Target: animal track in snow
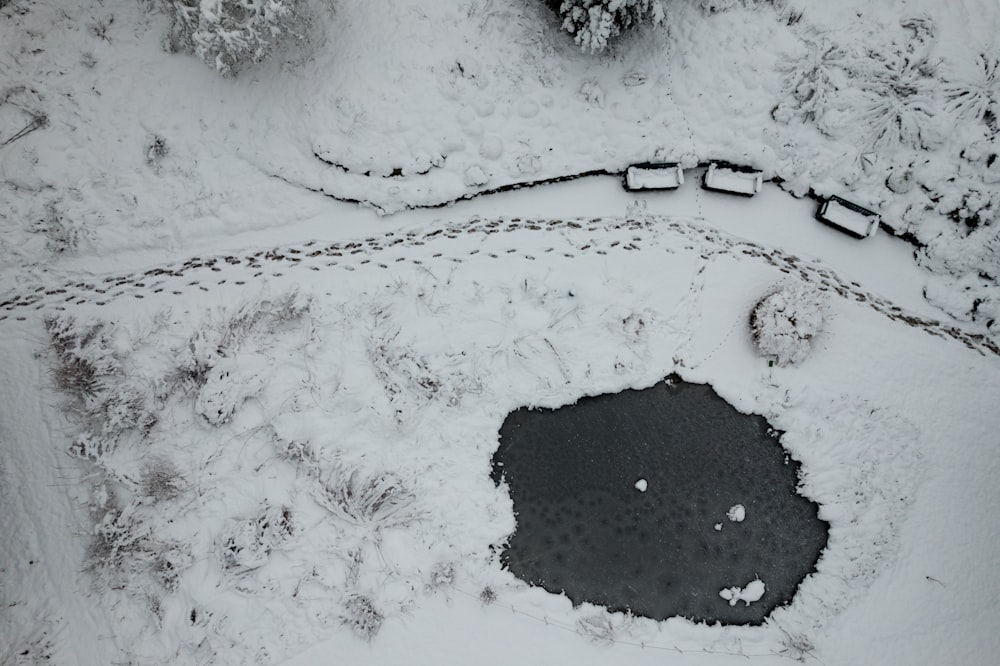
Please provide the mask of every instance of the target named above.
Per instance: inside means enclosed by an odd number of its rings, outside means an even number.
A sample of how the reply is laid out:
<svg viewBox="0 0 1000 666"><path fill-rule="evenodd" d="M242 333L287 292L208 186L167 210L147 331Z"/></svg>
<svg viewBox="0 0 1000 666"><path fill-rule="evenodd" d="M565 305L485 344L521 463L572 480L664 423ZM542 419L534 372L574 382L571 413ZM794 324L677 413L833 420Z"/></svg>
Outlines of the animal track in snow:
<svg viewBox="0 0 1000 666"><path fill-rule="evenodd" d="M837 293L840 297L864 304L885 317L942 338L951 338L984 355L1000 355L1000 347L989 337L908 312L886 300L862 289L858 282L841 280L834 272L774 248L767 248L688 221L651 216L632 218L526 219L473 219L461 228L450 226L423 232L408 231L402 237L391 231L380 237L369 237L359 241L329 243L315 247L320 241L310 241L300 246L257 251L244 256L192 257L181 263L151 268L145 271L101 278L99 282L76 281L61 285L36 285L8 295L0 304L0 321L7 320L14 311L29 309L62 308L64 303L106 305L112 299L130 295L137 299L155 295L182 296L182 289L166 290L160 286L186 278L185 285L207 292L201 272L222 272L221 263L229 270L252 269L252 278L263 277L266 264L275 278L285 274L275 269L307 265L314 271L330 268L351 271L372 263L371 255L393 248L421 248L449 242L463 236L478 235L484 241L496 233L534 233L557 232L573 252L560 251L561 259L572 259L582 254L607 255L609 251L656 251L672 253L677 245L689 250L701 249L704 262L717 255L738 254L761 260L786 274L794 274L823 291ZM536 257L517 246L491 252L474 250L467 253L492 259L513 258L535 261ZM458 257L445 257L443 252L435 251L420 258L409 258L410 263L421 266L428 258L457 263L464 262ZM657 242L669 234L688 241L682 244ZM229 287L229 278L215 280L216 286ZM232 285L245 286L248 279L231 280ZM373 264L382 269L390 267L384 261ZM556 247L545 247L543 253L555 253ZM339 262L333 257L350 258L350 263ZM146 281L153 276L162 278L151 284ZM104 286L116 288L110 295ZM98 294L108 296L97 301ZM593 236L599 231L603 238Z"/></svg>

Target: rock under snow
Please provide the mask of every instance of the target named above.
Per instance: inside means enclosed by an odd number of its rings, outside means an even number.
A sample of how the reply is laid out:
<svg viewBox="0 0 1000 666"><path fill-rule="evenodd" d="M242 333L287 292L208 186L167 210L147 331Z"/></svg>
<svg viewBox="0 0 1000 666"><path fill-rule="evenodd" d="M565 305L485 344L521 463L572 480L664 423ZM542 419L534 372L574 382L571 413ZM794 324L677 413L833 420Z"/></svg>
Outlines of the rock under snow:
<svg viewBox="0 0 1000 666"><path fill-rule="evenodd" d="M737 504L728 509L727 516L730 521L737 522L742 522L745 518L746 513L745 508L742 504Z"/></svg>
<svg viewBox="0 0 1000 666"><path fill-rule="evenodd" d="M639 479L633 486L640 492L646 492L648 485L647 481L644 479Z"/></svg>

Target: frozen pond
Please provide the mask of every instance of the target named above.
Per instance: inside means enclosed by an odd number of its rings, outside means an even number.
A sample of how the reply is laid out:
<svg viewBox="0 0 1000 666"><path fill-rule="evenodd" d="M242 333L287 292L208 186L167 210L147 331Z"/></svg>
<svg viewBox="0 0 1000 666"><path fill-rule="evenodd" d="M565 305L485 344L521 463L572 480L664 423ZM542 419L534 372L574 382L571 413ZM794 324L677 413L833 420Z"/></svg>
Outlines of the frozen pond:
<svg viewBox="0 0 1000 666"><path fill-rule="evenodd" d="M731 624L759 624L775 608L790 601L803 578L812 572L827 541L828 525L817 517L818 505L796 493L799 465L783 450L776 434L762 417L740 414L706 385L689 384L673 378L648 389L582 399L576 404L556 410L519 409L508 416L500 431L500 445L493 459L494 481L506 480L510 488L518 525L503 556L505 565L521 579L555 593L564 592L574 603L589 602L657 619L682 616L695 620Z"/></svg>

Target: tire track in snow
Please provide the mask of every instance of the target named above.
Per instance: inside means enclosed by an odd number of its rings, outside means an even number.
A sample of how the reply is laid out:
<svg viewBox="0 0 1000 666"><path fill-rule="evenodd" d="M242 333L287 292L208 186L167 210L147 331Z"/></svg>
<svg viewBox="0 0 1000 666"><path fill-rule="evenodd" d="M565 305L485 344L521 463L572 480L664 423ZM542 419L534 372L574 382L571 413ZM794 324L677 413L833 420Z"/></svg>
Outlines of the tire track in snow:
<svg viewBox="0 0 1000 666"><path fill-rule="evenodd" d="M96 281L76 281L53 287L41 285L7 296L0 304L0 320L27 317L16 313L28 310L67 310L70 306L91 303L101 306L124 297L139 299L160 296L181 296L193 287L205 292L226 285L239 287L263 277L282 277L293 271L357 270L361 268L387 269L402 262L420 266L437 262L462 263L476 257L494 261L511 257L531 261L555 257L569 259L586 254L606 255L610 252L641 251L651 242L658 251L672 252L672 243L657 242L666 233L683 239L683 249L700 251L704 262L719 254L737 254L764 262L823 291L866 305L883 316L944 339L953 339L982 354L1000 356L1000 346L989 337L911 313L841 277L833 271L783 251L736 238L688 220L649 216L633 218L597 218L541 219L521 218L473 219L458 226L448 225L425 231L391 232L354 241L327 243L312 241L296 246L259 250L248 254L190 258L184 262L152 268L146 271L106 276ZM495 249L490 237L512 233L558 233L559 241L539 251L526 252L520 242L502 243ZM481 246L460 251L461 256L445 253L450 241L469 236L480 236ZM382 256L415 248L422 250L395 256ZM230 279L234 270L248 274L240 279Z"/></svg>

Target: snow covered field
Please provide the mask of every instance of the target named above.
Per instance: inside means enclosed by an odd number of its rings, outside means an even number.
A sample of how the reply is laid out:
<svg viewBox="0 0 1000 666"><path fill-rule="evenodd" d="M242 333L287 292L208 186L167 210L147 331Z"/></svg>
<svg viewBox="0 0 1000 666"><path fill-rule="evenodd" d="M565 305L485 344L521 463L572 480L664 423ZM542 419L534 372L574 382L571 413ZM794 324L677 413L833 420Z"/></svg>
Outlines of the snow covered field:
<svg viewBox="0 0 1000 666"><path fill-rule="evenodd" d="M997 33L999 10L992 1L806 4L714 3L727 10L707 15L696 0L672 4L665 31L637 34L603 59L582 56L539 2L486 0L446 3L377 0L318 3L311 41L227 81L192 58L160 50L166 19L135 0L13 0L0 8L0 368L0 663L135 664L235 663L581 663L780 664L799 658L825 664L992 664L1000 647L994 610L1000 584L992 554L999 537L1000 356L988 314L996 302L995 129L967 114L946 115L948 78L921 70L920 136L865 135L876 125L848 117L870 91L845 84L818 121L784 96L789 56L830 41L853 50L880 43L957 68ZM495 551L517 525L510 498L488 478L499 424L522 405L561 406L582 396L650 386L672 372L712 387L740 410L765 415L803 466L802 488L831 524L830 546L794 600L762 627L714 627L615 615L525 586L500 568ZM784 180L748 200L700 190L697 169L676 192L628 194L617 176L594 176L410 211L499 187L653 160L749 162ZM824 294L828 320L807 358L795 367L772 367L754 351L747 322L752 305L779 285L805 283ZM886 233L858 242L813 220L815 201L790 197L790 193L843 193L880 210L887 226L927 244L921 251ZM972 192L982 205L975 225L947 219ZM733 599L757 593L750 581L734 581Z"/></svg>

